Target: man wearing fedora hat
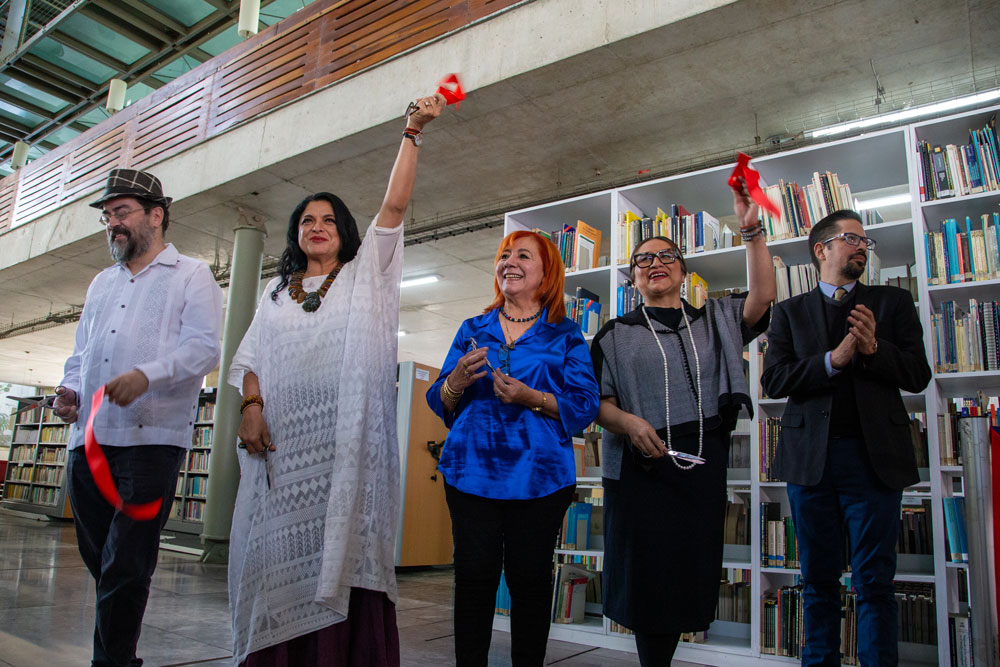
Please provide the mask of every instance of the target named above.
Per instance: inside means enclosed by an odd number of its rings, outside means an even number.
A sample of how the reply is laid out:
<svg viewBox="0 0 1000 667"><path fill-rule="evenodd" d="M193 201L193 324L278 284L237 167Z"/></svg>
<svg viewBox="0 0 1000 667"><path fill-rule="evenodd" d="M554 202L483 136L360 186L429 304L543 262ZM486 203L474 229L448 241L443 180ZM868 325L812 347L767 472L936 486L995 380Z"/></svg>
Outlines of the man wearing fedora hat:
<svg viewBox="0 0 1000 667"><path fill-rule="evenodd" d="M160 533L171 511L179 469L192 442L193 425L202 378L219 363L222 293L207 264L182 255L164 239L172 199L164 196L160 180L149 173L131 169L112 169L102 196L90 205L101 210L100 222L105 226L110 253L116 263L98 274L89 287L70 358L54 404L56 415L74 426L70 437L67 467L68 488L81 556L97 583L93 667L137 667L143 661L135 656L151 579L157 560ZM134 504L162 499L160 514L151 521L137 521L117 510L100 495L88 466L83 447L91 395L103 385L109 403L94 418L94 434L102 449L123 503Z"/></svg>

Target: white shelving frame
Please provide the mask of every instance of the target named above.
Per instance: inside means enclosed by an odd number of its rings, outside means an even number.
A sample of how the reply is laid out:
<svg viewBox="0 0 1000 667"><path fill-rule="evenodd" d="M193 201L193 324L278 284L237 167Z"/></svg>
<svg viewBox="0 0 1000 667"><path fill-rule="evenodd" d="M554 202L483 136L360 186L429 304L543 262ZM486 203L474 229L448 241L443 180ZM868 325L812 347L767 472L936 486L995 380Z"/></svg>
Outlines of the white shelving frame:
<svg viewBox="0 0 1000 667"><path fill-rule="evenodd" d="M886 210L886 221L868 229L877 242L883 270L909 265L918 287L917 305L929 363L933 366L931 314L942 300L1000 298L1000 280L929 287L923 234L946 217L974 216L1000 208L1000 191L928 202L919 201L921 170L916 150L918 139L940 144L967 144L969 128L982 129L990 115L1000 112L1000 107L991 107L754 159L754 164L766 182L791 181L808 184L814 171L837 173L841 183L849 184L856 199L909 192L911 203ZM611 316L615 315L617 289L627 277L627 266L615 262L623 254L616 231L619 214L625 210L650 216L676 202L693 212L705 210L722 220L732 214L732 199L726 184L732 164L609 190L506 213L505 234L518 229L540 228L553 231L580 220L603 231L601 254L610 258L610 266L566 274L566 292L572 294L577 285L597 293ZM928 479L904 491L904 496L932 499L933 570L897 573L897 580L935 583L937 645L900 644L902 664L950 664L948 614L957 611L955 572L961 567L946 560L942 496L952 494L952 478L961 476L961 468L940 466L936 416L950 398L970 395L980 390L993 395L1000 393L1000 372L936 374L924 393L903 395L908 411L926 413L930 469L922 472ZM749 562L725 560L724 567L751 569L751 620L748 639L737 643L725 636L732 628L711 628L707 644L680 644L676 658L712 665L792 664L799 660L760 653L761 593L791 583L796 570L765 568L760 565L760 500L780 500L787 511L784 483L761 482L751 467L751 541ZM703 275L712 290L747 286L746 250L740 246L684 256L690 270ZM634 652L632 637L610 632L606 617L602 625L592 621L584 627L554 623L549 634L553 639ZM761 418L782 415L784 401L759 398L759 359L752 343L749 363L754 412L751 434L751 460L759 461L760 447L757 424ZM769 242L769 248L789 265L809 263L807 240L802 237ZM509 618L497 616L495 628L509 631Z"/></svg>

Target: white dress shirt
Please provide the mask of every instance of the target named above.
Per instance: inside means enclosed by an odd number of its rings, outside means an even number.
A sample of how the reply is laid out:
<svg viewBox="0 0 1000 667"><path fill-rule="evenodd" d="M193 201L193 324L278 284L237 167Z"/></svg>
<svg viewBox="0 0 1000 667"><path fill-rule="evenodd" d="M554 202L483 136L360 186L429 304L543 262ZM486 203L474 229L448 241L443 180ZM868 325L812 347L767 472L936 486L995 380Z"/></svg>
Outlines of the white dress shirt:
<svg viewBox="0 0 1000 667"><path fill-rule="evenodd" d="M94 430L98 443L109 446L170 445L190 448L199 392L205 375L217 366L220 356L220 334L222 319L222 292L206 264L179 254L173 245L169 244L151 263L134 276L124 264L116 264L98 274L89 287L76 335L73 355L67 360L62 385L77 392L79 403L78 421L73 425L68 448L84 445L84 432L94 391L114 378L133 369L138 369L150 380L147 391L125 408L106 401L95 419Z"/></svg>

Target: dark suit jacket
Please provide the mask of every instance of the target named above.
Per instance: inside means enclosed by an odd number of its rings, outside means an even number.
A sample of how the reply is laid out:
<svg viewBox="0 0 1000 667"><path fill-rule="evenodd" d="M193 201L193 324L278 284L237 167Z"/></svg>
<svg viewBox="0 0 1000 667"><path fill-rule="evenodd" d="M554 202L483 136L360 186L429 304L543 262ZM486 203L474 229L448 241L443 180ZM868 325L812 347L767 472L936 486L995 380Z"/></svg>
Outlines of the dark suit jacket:
<svg viewBox="0 0 1000 667"><path fill-rule="evenodd" d="M932 376L926 357L920 322L910 292L894 287L856 284L855 304L864 304L874 312L878 349L872 356L856 355L851 373L864 439L875 473L889 488L900 489L917 482L918 478L906 411L899 390L919 393L925 388ZM826 460L831 409L834 387L825 367L824 356L843 339L828 340L822 292L818 288L779 303L773 309L762 378L763 389L773 398L788 397L774 467L776 477L800 485L814 485L820 483Z"/></svg>

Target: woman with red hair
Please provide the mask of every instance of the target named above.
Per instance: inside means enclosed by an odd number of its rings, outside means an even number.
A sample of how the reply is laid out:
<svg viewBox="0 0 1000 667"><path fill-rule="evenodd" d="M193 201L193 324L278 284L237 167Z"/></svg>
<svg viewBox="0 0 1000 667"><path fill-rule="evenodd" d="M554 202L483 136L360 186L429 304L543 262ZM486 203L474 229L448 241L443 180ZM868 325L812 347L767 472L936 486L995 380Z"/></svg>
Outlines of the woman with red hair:
<svg viewBox="0 0 1000 667"><path fill-rule="evenodd" d="M572 436L591 422L597 414L599 398L588 347L577 325L566 316L563 296L564 268L557 249L550 241L533 232L517 231L504 238L496 254L495 299L479 316L466 320L459 328L440 375L426 396L429 404L451 430L443 448L438 468L443 475L453 529L455 574L455 642L457 667L487 666L498 583L503 570L511 596L511 631L512 663L519 666L542 665L549 631L553 554L557 533L576 487Z"/></svg>

